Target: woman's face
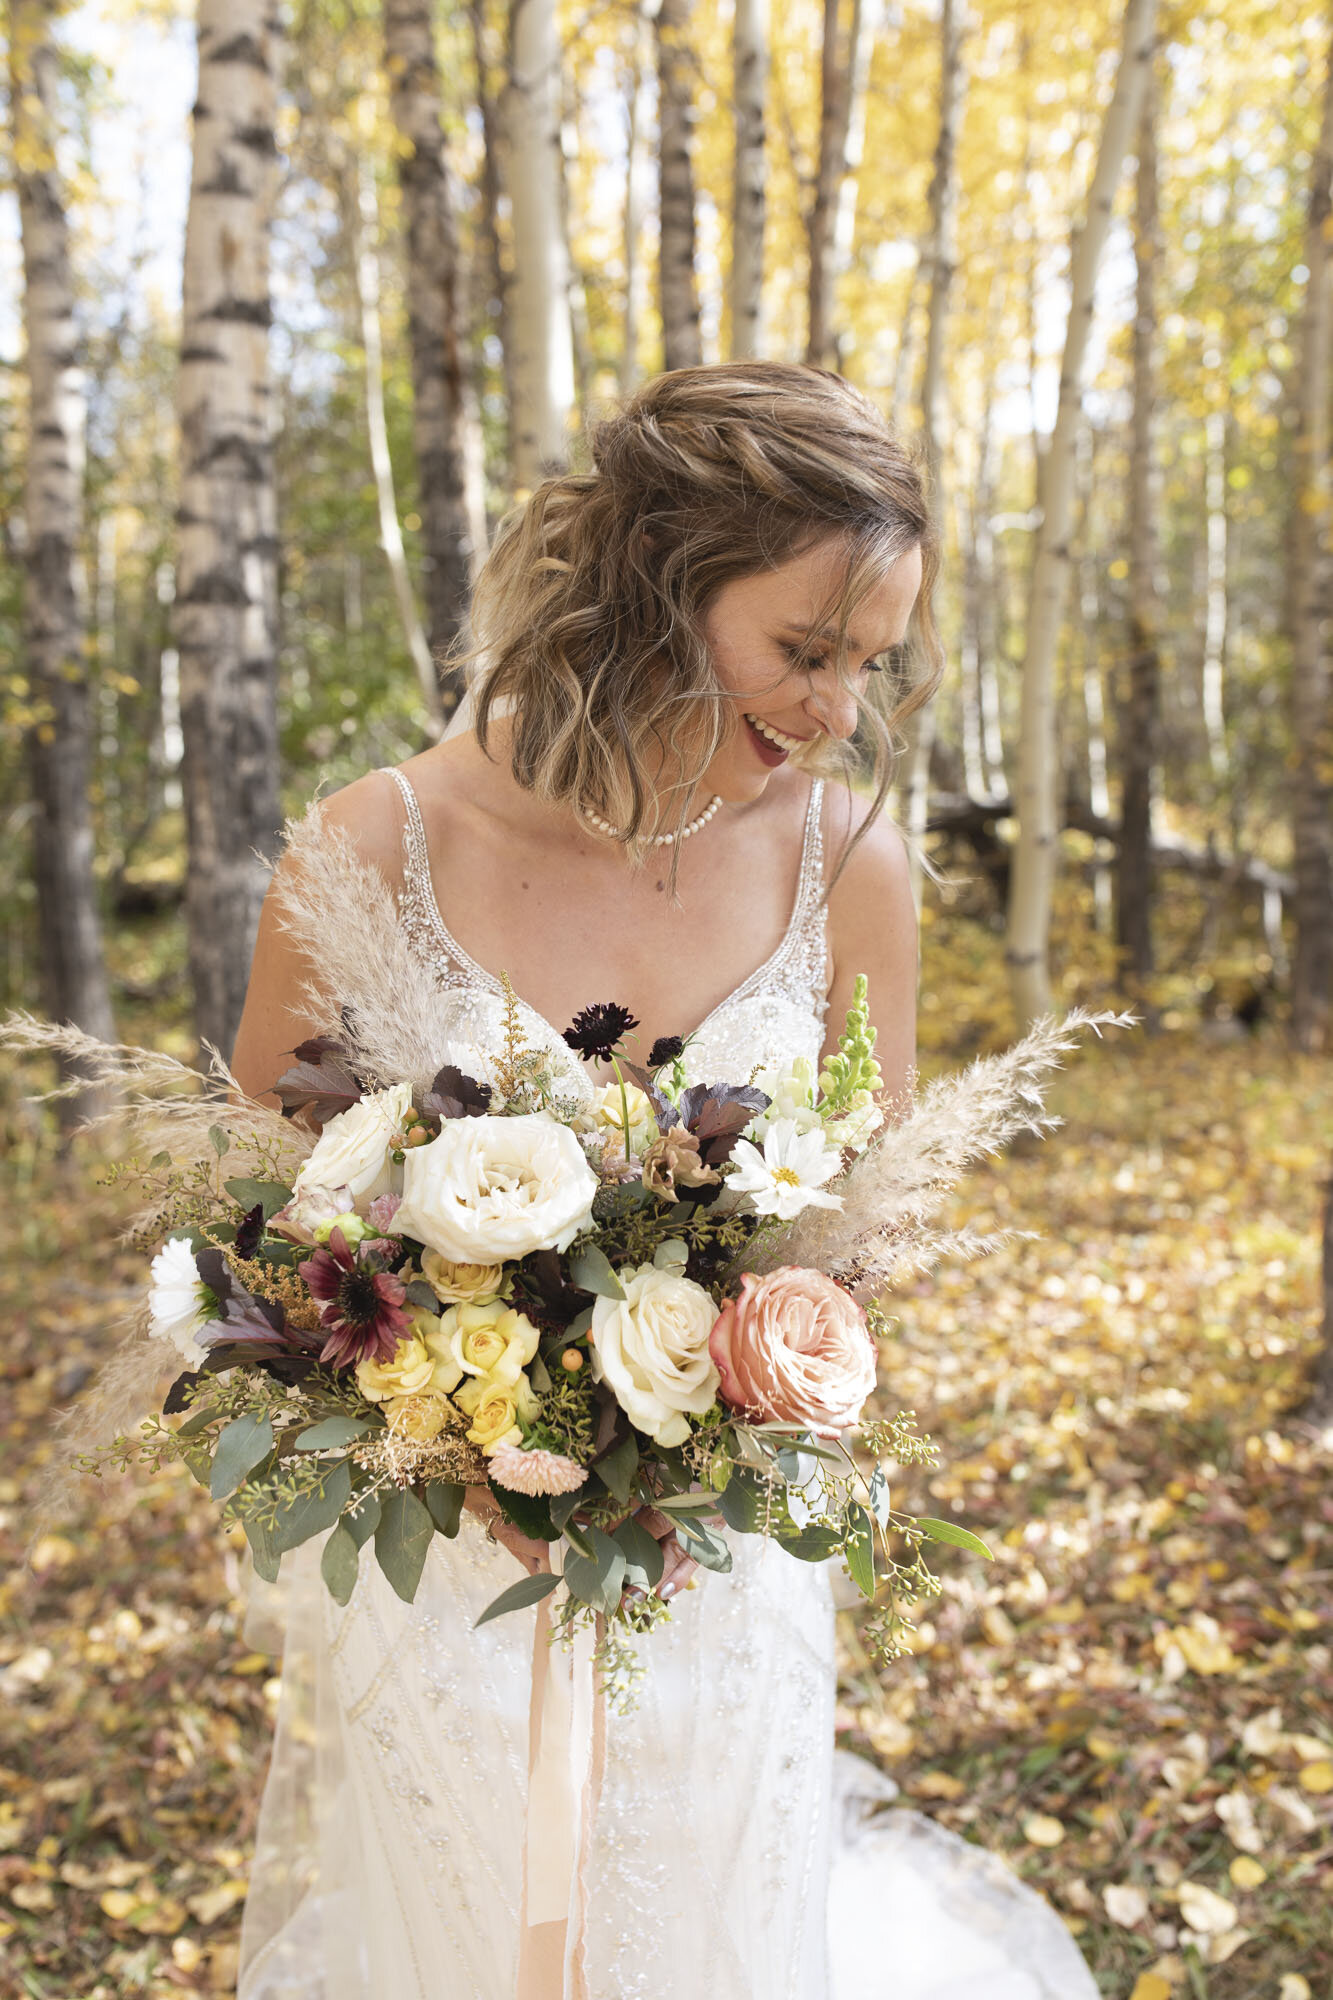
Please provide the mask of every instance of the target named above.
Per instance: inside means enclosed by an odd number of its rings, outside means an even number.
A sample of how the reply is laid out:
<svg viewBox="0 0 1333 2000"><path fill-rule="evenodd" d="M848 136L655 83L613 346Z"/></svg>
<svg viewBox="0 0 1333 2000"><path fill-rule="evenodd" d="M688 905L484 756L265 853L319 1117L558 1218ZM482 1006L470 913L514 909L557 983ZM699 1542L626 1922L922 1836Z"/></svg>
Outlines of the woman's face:
<svg viewBox="0 0 1333 2000"><path fill-rule="evenodd" d="M848 635L850 686L838 678L835 662L836 631L808 638L826 606L836 598L846 560L844 549L825 541L777 567L723 585L705 616L704 627L718 676L728 696L733 727L705 773L703 788L734 804L759 797L770 778L799 745L821 735L849 739L857 725L857 701L878 656L903 643L922 578L920 548L907 550L855 610Z"/></svg>

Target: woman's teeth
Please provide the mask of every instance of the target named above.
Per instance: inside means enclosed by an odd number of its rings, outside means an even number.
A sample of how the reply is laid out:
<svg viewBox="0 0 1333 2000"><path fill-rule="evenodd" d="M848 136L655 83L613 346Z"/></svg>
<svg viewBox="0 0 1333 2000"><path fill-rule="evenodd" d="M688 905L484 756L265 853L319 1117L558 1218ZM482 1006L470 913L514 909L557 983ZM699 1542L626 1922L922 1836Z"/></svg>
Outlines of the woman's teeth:
<svg viewBox="0 0 1333 2000"><path fill-rule="evenodd" d="M747 713L745 719L753 729L776 747L784 751L789 752L799 747L805 739L786 735L754 715Z"/></svg>

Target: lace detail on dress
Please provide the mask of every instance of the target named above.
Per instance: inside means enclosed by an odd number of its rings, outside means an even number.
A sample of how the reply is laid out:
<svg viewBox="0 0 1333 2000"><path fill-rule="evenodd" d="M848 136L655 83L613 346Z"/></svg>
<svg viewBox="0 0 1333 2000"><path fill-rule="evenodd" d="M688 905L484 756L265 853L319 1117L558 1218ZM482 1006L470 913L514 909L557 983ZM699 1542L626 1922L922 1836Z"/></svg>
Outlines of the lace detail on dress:
<svg viewBox="0 0 1333 2000"><path fill-rule="evenodd" d="M778 946L744 981L713 1008L695 1031L684 1059L691 1081L749 1075L753 1069L801 1054L819 1060L827 1002L827 951L822 812L823 780L811 786L798 879L791 917ZM488 1078L484 1052L498 1046L496 1032L503 995L502 983L459 944L444 923L434 891L425 827L414 787L399 769L383 767L398 788L404 807L404 871L398 901L405 929L417 955L435 967L441 984L455 989L459 1013L457 1039L472 1050L473 1073ZM562 1082L578 1096L592 1090L586 1073L554 1026L521 998L518 1003L531 1040L554 1053Z"/></svg>

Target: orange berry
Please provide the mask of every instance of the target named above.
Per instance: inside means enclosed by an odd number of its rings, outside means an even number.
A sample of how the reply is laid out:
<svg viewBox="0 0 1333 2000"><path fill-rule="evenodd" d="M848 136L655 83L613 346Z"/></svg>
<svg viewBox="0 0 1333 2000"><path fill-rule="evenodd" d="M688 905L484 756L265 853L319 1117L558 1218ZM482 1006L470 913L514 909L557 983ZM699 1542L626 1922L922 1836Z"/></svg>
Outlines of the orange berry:
<svg viewBox="0 0 1333 2000"><path fill-rule="evenodd" d="M563 1351L561 1358L561 1365L572 1374L583 1367L584 1357L580 1350L576 1347L570 1347Z"/></svg>

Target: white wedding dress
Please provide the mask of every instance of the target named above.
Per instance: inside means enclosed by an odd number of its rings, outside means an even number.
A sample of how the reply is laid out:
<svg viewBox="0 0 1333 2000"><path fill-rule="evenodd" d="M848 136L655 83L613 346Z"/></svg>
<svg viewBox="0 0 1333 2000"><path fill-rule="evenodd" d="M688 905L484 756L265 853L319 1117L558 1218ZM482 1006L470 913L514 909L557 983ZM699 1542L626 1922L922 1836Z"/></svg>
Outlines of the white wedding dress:
<svg viewBox="0 0 1333 2000"><path fill-rule="evenodd" d="M676 1602L670 1622L642 1642L648 1669L634 1713L608 1717L605 1779L591 1832L586 1958L588 2000L1096 2000L1096 1985L1059 1917L997 1860L888 1800L894 1790L868 1763L833 1751L834 1621L829 1567L805 1565L759 1537L733 1536L733 1572L705 1575ZM476 1616L521 1571L468 1514L455 1541L434 1540L414 1605L399 1601L365 1549L358 1585L344 1610L324 1590L314 1543L284 1558L282 1691L243 1932L238 2000L514 2000L522 1887L534 1611L515 1613L473 1631ZM756 1066L821 1052L826 984L820 784L813 786L792 920L772 957L709 1015L687 1053L692 1080L747 1077ZM500 986L448 934L435 903L421 818L409 785L396 773L406 813L402 920L456 998L455 1047L474 1051L478 1074L500 1041ZM525 1007L528 1038L553 1048L573 1090L589 1090L586 1073L549 1024Z"/></svg>

